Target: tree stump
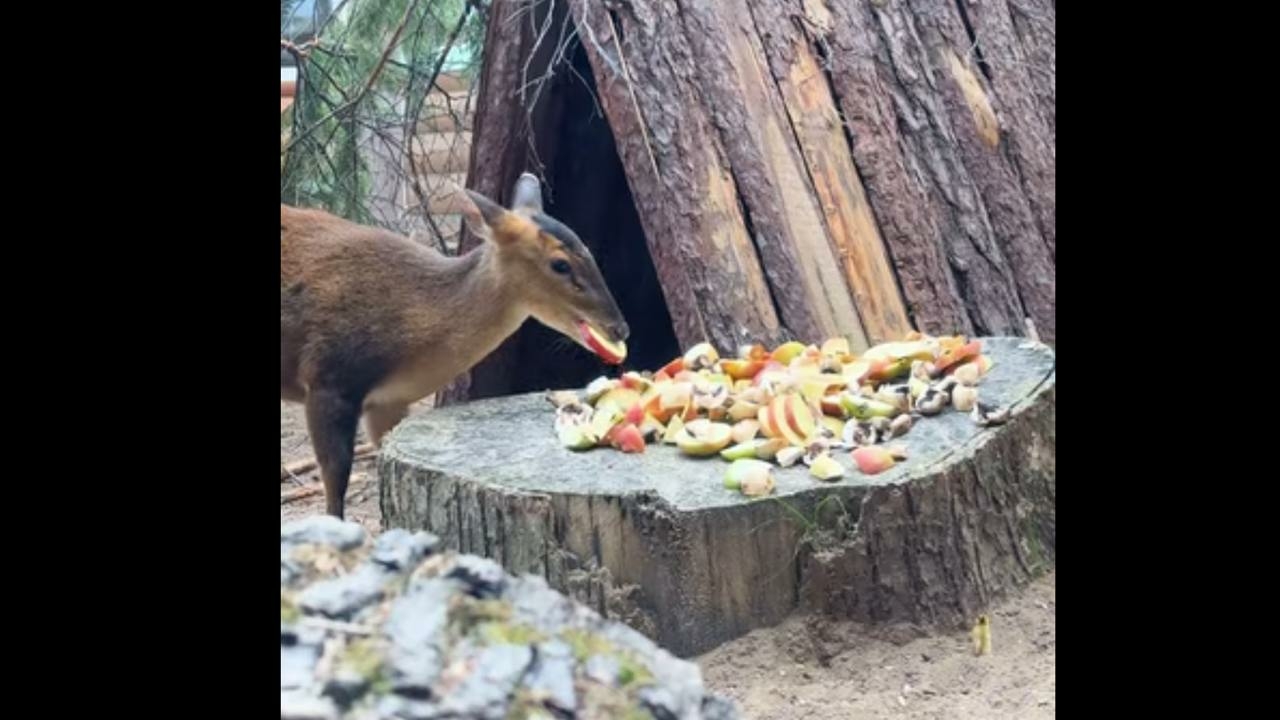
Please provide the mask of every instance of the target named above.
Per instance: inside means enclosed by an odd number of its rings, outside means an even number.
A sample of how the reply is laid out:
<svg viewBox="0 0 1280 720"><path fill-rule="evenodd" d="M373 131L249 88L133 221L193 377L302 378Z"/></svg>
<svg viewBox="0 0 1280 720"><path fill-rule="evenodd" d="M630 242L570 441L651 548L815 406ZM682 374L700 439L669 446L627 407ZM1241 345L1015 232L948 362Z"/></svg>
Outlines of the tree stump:
<svg viewBox="0 0 1280 720"><path fill-rule="evenodd" d="M724 461L684 457L671 446L649 446L642 455L625 455L608 448L577 454L559 446L553 428L553 410L540 393L498 398L440 409L408 419L387 439L378 464L384 525L434 532L452 549L492 557L514 573L533 573L608 617L620 619L683 657L699 653L756 628L777 623L797 607L875 623L951 624L967 619L1008 590L1049 569L1055 550L1055 356L1047 346L1019 338L986 338L983 349L996 363L980 388L983 402L1012 410L1006 424L983 429L954 409L920 421L904 439L910 457L886 473L868 477L853 469L847 451L836 454L849 470L841 481L826 484L811 477L804 466L776 470L777 494L755 501L723 488Z"/></svg>

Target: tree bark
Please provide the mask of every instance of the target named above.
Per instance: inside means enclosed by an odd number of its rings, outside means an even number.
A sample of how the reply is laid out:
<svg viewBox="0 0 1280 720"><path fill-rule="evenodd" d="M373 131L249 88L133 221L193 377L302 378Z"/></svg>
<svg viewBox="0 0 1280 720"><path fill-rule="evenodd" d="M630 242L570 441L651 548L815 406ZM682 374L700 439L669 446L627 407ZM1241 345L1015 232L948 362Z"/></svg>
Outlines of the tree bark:
<svg viewBox="0 0 1280 720"><path fill-rule="evenodd" d="M1048 345L1056 342L1055 7L1044 0L631 0L625 3L568 0L568 11L591 67L595 90L614 137L678 340L683 347L706 339L722 347L795 338L812 343L840 333L856 348L900 337L911 326L932 334L1026 335L1028 317ZM511 140L539 122L526 123L512 86L533 47L520 23L500 24L515 4L495 0L489 34L473 154L472 186L496 193L519 172ZM496 358L477 372L515 372L515 366Z"/></svg>

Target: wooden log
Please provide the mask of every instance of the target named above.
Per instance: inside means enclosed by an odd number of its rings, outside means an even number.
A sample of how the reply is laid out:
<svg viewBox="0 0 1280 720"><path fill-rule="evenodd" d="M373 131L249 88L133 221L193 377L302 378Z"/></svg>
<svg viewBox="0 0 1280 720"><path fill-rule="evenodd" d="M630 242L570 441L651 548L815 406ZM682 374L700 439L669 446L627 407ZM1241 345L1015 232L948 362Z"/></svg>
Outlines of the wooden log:
<svg viewBox="0 0 1280 720"><path fill-rule="evenodd" d="M853 161L849 143L823 62L788 10L788 3L757 3L749 7L739 0L738 9L753 19L806 164L806 168L825 217L827 232L843 269L866 332L872 344L899 339L912 328L884 242L871 209L858 170ZM814 15L809 21L829 28L831 16L821 5L805 4Z"/></svg>
<svg viewBox="0 0 1280 720"><path fill-rule="evenodd" d="M680 344L686 347L706 339L721 347L733 347L752 339L771 345L798 331L816 341L824 328L803 305L804 289L792 262L772 267L768 282L759 256L744 213L743 176L730 167L730 155L739 152L727 146L717 124L725 122L727 113L718 113L708 101L709 87L702 83L695 63L707 59L692 46L697 32L684 33L680 9L673 5L647 1L633 3L627 12L613 11L597 3L573 2L571 7L591 63L601 105L611 126ZM764 195L769 180L759 177L746 180L759 186L744 191ZM778 218L762 213L758 221L779 232ZM786 323L797 328L783 328L775 301L787 307ZM677 62L651 62L657 57L679 58Z"/></svg>
<svg viewBox="0 0 1280 720"><path fill-rule="evenodd" d="M1048 248L1050 258L1056 257L1056 165L1055 26L1052 0L995 1L957 5L978 51L979 62L1004 110L1010 156L1025 195L1035 215L1038 228Z"/></svg>
<svg viewBox="0 0 1280 720"><path fill-rule="evenodd" d="M384 526L433 531L451 548L495 558L514 573L534 573L607 616L619 618L682 656L697 654L758 627L776 624L800 604L830 614L881 623L904 621L923 625L956 623L1052 566L1055 544L1055 359L1047 346L1014 338L987 338L983 349L996 363L981 387L982 401L1012 410L1007 425L983 429L953 410L919 422L904 439L910 457L884 474L868 477L852 469L837 483L816 482L803 467L776 470L777 495L753 501L723 488L724 461L688 459L669 446L651 446L640 456L605 449L576 454L558 445L553 428L553 412L540 395L497 398L439 410L404 421L384 443L378 466ZM847 452L837 458L851 469Z"/></svg>
<svg viewBox="0 0 1280 720"><path fill-rule="evenodd" d="M1004 154L1005 130L1000 119L1008 114L978 66L958 6L943 0L914 3L829 0L832 21L829 28L808 25L815 42L828 49L832 79L854 137L854 159L868 176L868 192L881 225L899 225L906 232L886 234L909 305L925 330L954 332L954 319L933 318L938 308L955 308L951 296L958 296L975 333L1023 334L1028 315L1047 342L1055 340L1054 269L1051 254L1016 171ZM943 257L947 264L938 268L935 261ZM1049 192L1042 184L1033 191Z"/></svg>

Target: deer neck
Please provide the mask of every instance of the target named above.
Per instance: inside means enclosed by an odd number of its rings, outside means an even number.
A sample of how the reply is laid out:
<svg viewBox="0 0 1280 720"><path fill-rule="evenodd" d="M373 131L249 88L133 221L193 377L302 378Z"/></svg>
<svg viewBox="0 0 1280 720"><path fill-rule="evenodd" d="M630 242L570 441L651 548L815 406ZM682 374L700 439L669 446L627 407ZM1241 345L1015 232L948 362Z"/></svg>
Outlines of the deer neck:
<svg viewBox="0 0 1280 720"><path fill-rule="evenodd" d="M457 372L464 372L489 354L518 329L529 316L529 312L519 298L516 284L504 279L501 253L489 243L482 243L479 247L460 257L451 259L444 267L443 277L428 290L440 300L431 304L445 309L446 315L436 320L447 331L440 339L453 356L443 362L457 366Z"/></svg>

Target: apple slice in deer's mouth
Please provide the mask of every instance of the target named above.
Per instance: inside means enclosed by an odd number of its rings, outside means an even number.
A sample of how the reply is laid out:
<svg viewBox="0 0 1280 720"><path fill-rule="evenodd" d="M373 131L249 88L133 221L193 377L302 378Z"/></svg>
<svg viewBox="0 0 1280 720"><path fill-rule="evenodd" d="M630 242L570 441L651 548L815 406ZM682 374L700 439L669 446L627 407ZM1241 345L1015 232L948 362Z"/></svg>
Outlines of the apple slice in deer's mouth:
<svg viewBox="0 0 1280 720"><path fill-rule="evenodd" d="M579 322L578 326L582 337L587 346L605 362L609 364L619 364L625 359L627 352L624 340L612 343L596 330L585 322Z"/></svg>

